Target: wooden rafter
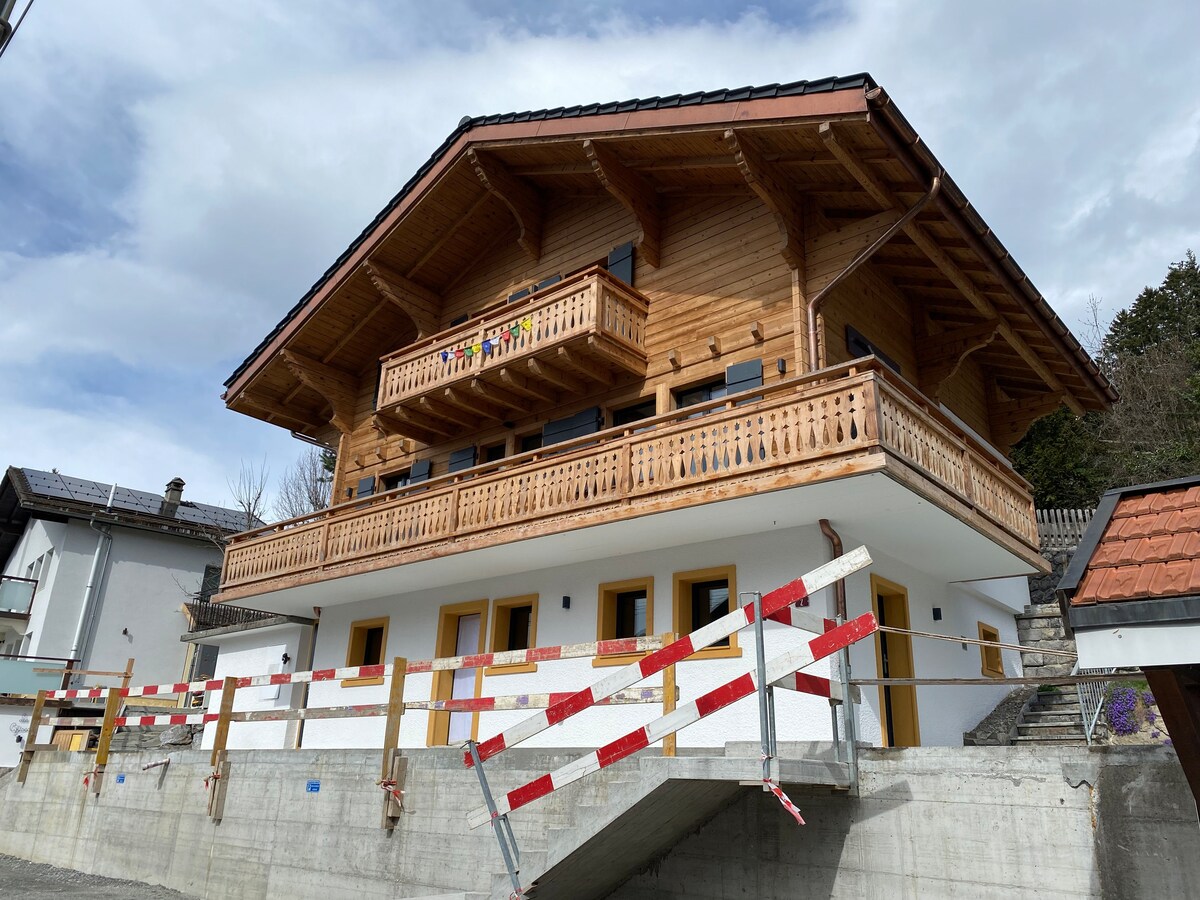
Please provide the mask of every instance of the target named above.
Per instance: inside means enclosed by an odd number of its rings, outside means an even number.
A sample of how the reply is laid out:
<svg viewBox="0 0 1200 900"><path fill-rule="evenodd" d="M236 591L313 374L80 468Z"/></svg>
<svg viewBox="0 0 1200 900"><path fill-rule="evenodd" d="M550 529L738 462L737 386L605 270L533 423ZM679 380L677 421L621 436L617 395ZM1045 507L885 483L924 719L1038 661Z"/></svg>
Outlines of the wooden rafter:
<svg viewBox="0 0 1200 900"><path fill-rule="evenodd" d="M483 204L487 202L490 197L490 192L486 191L477 197L475 201L432 243L415 263L408 269L407 277L411 279L439 251L443 248L459 229L469 221Z"/></svg>
<svg viewBox="0 0 1200 900"><path fill-rule="evenodd" d="M505 407L482 397L477 393L469 393L460 388L445 388L442 397L445 403L475 416L498 420L504 418Z"/></svg>
<svg viewBox="0 0 1200 900"><path fill-rule="evenodd" d="M610 149L591 140L584 140L583 147L595 174L604 188L635 217L640 229L640 235L635 242L641 253L641 258L654 268L658 268L661 261L661 216L659 199L653 184L640 174L625 167Z"/></svg>
<svg viewBox="0 0 1200 900"><path fill-rule="evenodd" d="M534 377L563 390L574 394L583 395L589 392L588 384L582 379L556 368L536 359L529 359L526 364L529 371Z"/></svg>
<svg viewBox="0 0 1200 900"><path fill-rule="evenodd" d="M556 398L555 392L543 384L505 367L500 370L500 378L503 385L513 392L537 399L543 402L553 402Z"/></svg>
<svg viewBox="0 0 1200 900"><path fill-rule="evenodd" d="M385 413L377 413L372 416L371 423L372 427L387 437L400 436L413 438L428 445L436 443L442 439L439 433L402 418L398 418Z"/></svg>
<svg viewBox="0 0 1200 900"><path fill-rule="evenodd" d="M435 440L424 441L429 444L454 436L456 432L454 428L446 426L441 420L431 419L423 415L419 420L409 409L401 407L394 410L394 416L402 422L407 433L417 436L417 429L422 429L436 436Z"/></svg>
<svg viewBox="0 0 1200 900"><path fill-rule="evenodd" d="M598 360L585 360L573 351L565 347L558 347L556 354L556 364L560 368L605 385L611 385L614 381L610 370Z"/></svg>
<svg viewBox="0 0 1200 900"><path fill-rule="evenodd" d="M995 339L1000 329L1000 319L990 319L980 323L931 335L919 342L916 349L919 368L919 380L922 391L937 400L942 387L958 370L970 354L985 347Z"/></svg>
<svg viewBox="0 0 1200 900"><path fill-rule="evenodd" d="M413 320L419 338L436 332L441 309L441 299L437 294L377 262L367 260L361 267L382 297L397 306Z"/></svg>
<svg viewBox="0 0 1200 900"><path fill-rule="evenodd" d="M499 405L511 410L525 410L528 406L525 398L515 395L496 386L476 378L471 380L470 387L471 391L487 402Z"/></svg>
<svg viewBox="0 0 1200 900"><path fill-rule="evenodd" d="M284 349L281 354L289 370L297 379L325 399L332 410L331 423L346 435L353 430L358 381L352 374L295 351Z"/></svg>
<svg viewBox="0 0 1200 900"><path fill-rule="evenodd" d="M786 185L753 145L751 140L732 129L724 131L725 144L732 154L736 165L750 189L771 212L775 218L780 237L780 253L793 269L803 272L805 268L803 221L800 208Z"/></svg>
<svg viewBox="0 0 1200 900"><path fill-rule="evenodd" d="M543 205L537 191L527 182L514 175L495 157L470 149L467 156L480 180L490 193L498 197L511 211L518 225L518 243L535 262L540 259L543 227Z"/></svg>
<svg viewBox="0 0 1200 900"><path fill-rule="evenodd" d="M1025 398L1005 400L993 399L990 405L990 425L994 441L1001 447L1010 447L1022 438L1036 420L1057 410L1065 401L1063 395L1055 392L1048 392Z"/></svg>
<svg viewBox="0 0 1200 900"><path fill-rule="evenodd" d="M365 314L336 342L334 346L321 357L321 362L330 363L336 356L369 322L376 315L389 304L389 300L385 298L377 303Z"/></svg>
<svg viewBox="0 0 1200 900"><path fill-rule="evenodd" d="M812 236L805 241L806 263L806 293L810 296L815 295L825 287L863 251L869 247L901 217L902 210L893 209L819 235Z"/></svg>
<svg viewBox="0 0 1200 900"><path fill-rule="evenodd" d="M319 429L324 423L304 418L288 411L289 407L280 402L273 401L258 394L247 387L241 391L235 403L242 403L260 412L264 415L267 422L274 424L281 422L289 422L302 425L301 431L308 428Z"/></svg>
<svg viewBox="0 0 1200 900"><path fill-rule="evenodd" d="M429 417L443 421L449 422L461 427L468 428L472 427L478 423L471 415L444 402L426 397L421 397L416 401L424 418Z"/></svg>
<svg viewBox="0 0 1200 900"><path fill-rule="evenodd" d="M926 230L926 226L914 221L907 224L904 229L905 234L947 277L979 312L989 319L1001 319L999 332L1002 337L1036 374L1055 392L1063 396L1066 403L1077 414L1082 415L1084 410L1081 404L1067 392L1058 378L1007 321L1001 318L994 305L979 287ZM869 170L854 152L840 142L833 123L825 122L820 127L819 132L827 148L855 178L875 202L886 209L894 209L901 205L892 190L874 173Z"/></svg>

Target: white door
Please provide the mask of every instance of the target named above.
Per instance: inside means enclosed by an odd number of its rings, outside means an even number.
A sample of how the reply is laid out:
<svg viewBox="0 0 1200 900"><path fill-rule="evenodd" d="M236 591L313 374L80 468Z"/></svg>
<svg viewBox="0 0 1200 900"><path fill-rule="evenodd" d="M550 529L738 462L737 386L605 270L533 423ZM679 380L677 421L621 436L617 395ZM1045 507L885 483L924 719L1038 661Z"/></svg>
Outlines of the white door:
<svg viewBox="0 0 1200 900"><path fill-rule="evenodd" d="M475 654L479 652L479 644L481 615L477 613L458 617L456 645L455 656ZM476 668L454 670L451 699L467 699L475 697ZM464 742L471 738L472 713L451 713L449 721L448 743L452 745Z"/></svg>

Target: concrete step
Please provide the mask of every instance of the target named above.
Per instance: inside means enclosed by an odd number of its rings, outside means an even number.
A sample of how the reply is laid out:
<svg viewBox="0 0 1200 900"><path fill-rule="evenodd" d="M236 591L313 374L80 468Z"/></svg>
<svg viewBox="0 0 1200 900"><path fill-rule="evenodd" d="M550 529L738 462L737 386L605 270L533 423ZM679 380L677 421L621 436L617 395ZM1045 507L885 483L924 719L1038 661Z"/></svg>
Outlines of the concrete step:
<svg viewBox="0 0 1200 900"><path fill-rule="evenodd" d="M1041 711L1079 714L1082 710L1078 699L1071 700L1047 701L1035 700L1030 704L1029 709L1033 711Z"/></svg>
<svg viewBox="0 0 1200 900"><path fill-rule="evenodd" d="M1017 744L1050 744L1066 746L1084 746L1088 743L1082 733L1075 736L1065 735L1018 735L1016 739Z"/></svg>
<svg viewBox="0 0 1200 900"><path fill-rule="evenodd" d="M1051 712L1039 712L1031 711L1026 713L1018 724L1063 725L1071 725L1082 727L1082 717L1078 714Z"/></svg>
<svg viewBox="0 0 1200 900"><path fill-rule="evenodd" d="M1055 737L1059 736L1080 738L1084 737L1082 726L1078 723L1070 724L1054 724L1032 723L1030 724L1018 724L1018 736Z"/></svg>

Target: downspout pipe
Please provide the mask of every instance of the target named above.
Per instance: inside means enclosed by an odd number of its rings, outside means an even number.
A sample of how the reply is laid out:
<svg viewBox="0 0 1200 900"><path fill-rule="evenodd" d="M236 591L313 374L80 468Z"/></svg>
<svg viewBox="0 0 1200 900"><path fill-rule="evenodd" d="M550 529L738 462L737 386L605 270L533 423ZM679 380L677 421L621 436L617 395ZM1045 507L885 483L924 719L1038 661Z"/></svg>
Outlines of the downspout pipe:
<svg viewBox="0 0 1200 900"><path fill-rule="evenodd" d="M910 222L927 204L938 196L941 186L941 173L933 177L930 188L920 199L868 247L859 254L807 303L807 318L809 353L809 371L814 372L821 368L817 340L817 317L826 298L845 280Z"/></svg>
<svg viewBox="0 0 1200 900"><path fill-rule="evenodd" d="M846 759L848 772L850 794L856 795L858 791L857 716L852 693L849 648L843 648L838 652L840 682L842 690L843 729L847 747ZM833 528L828 519L821 518L819 522L821 531L829 543L832 560L843 555L843 545L840 536ZM845 579L839 579L834 584L836 622L840 624L847 621L847 613L845 587Z"/></svg>
<svg viewBox="0 0 1200 900"><path fill-rule="evenodd" d="M69 657L82 663L81 654L85 636L89 628L89 623L94 617L100 582L111 551L112 536L110 528L98 525L94 515L89 522L89 526L98 533L97 541L82 601L80 613ZM116 483L111 488L106 509L111 509L115 495ZM73 676L72 681L78 680L78 676Z"/></svg>

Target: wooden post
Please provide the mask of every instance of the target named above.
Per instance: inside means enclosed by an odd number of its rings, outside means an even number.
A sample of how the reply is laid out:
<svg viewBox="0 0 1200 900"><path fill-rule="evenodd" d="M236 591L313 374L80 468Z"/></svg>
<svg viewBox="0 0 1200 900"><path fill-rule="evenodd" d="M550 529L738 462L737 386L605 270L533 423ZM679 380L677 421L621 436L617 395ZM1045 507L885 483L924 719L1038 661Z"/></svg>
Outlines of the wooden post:
<svg viewBox="0 0 1200 900"><path fill-rule="evenodd" d="M381 774L381 782L393 782L390 786L386 784L381 785L385 790L381 827L392 830L402 811L402 803L392 791L403 791L408 759L403 758L399 749L401 720L404 712L404 693L407 664L406 658L395 656L392 666L392 676L385 725Z"/></svg>
<svg viewBox="0 0 1200 900"><path fill-rule="evenodd" d="M120 693L116 689L110 688L106 698L103 720L95 754L94 772L91 784L93 794L99 795L103 773L108 760L115 719L122 700Z"/></svg>
<svg viewBox="0 0 1200 900"><path fill-rule="evenodd" d="M133 674L135 659L133 658L128 658L122 679L121 687L123 691L129 688L131 679Z"/></svg>
<svg viewBox="0 0 1200 900"><path fill-rule="evenodd" d="M35 752L33 748L36 743L38 733L40 729L40 723L46 699L46 691L42 690L37 693L31 714L30 726L26 736L25 748L21 755L16 779L19 784L25 784L27 773Z"/></svg>
<svg viewBox="0 0 1200 900"><path fill-rule="evenodd" d="M226 677L223 682L222 689L222 696L210 763L216 769L221 754L225 751L228 738L230 723L230 716L233 710L234 698L237 686L237 677Z"/></svg>
<svg viewBox="0 0 1200 900"><path fill-rule="evenodd" d="M676 669L674 663L663 670L663 716L675 711L678 697L676 681ZM675 757L677 748L677 737L675 733L671 733L663 738L662 749L664 757ZM672 631L662 634L662 639L664 647L676 640L676 636Z"/></svg>

